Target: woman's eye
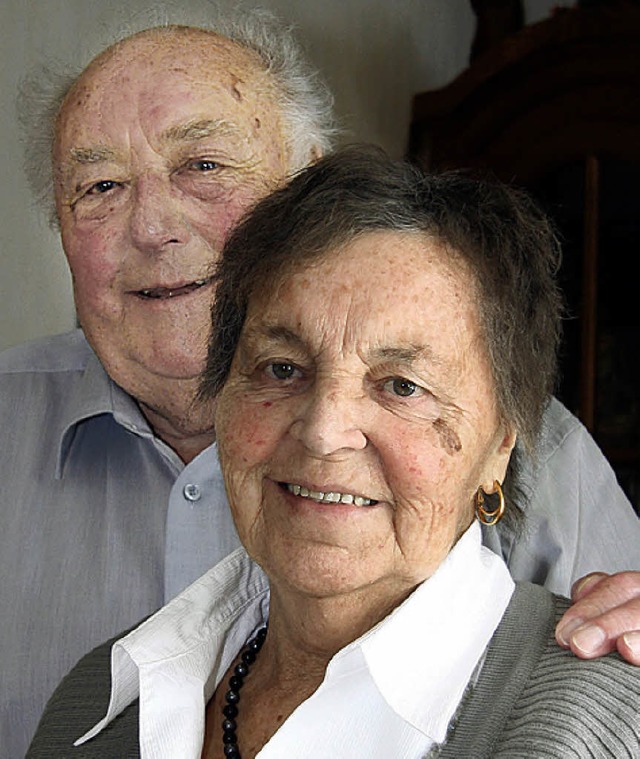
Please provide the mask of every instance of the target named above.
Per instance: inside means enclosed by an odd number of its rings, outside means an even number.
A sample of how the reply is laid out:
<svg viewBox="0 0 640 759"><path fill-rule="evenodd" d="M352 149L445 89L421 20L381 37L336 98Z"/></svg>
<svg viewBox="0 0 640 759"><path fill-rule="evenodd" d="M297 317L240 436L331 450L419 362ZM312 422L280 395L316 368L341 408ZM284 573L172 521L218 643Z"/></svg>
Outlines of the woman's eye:
<svg viewBox="0 0 640 759"><path fill-rule="evenodd" d="M294 375L296 371L295 366L289 363L284 362L280 363L271 363L268 368L270 372L276 379L283 380L291 379Z"/></svg>
<svg viewBox="0 0 640 759"><path fill-rule="evenodd" d="M415 394L420 390L419 386L409 380L402 378L393 378L386 381L384 386L386 390L400 397L409 397Z"/></svg>

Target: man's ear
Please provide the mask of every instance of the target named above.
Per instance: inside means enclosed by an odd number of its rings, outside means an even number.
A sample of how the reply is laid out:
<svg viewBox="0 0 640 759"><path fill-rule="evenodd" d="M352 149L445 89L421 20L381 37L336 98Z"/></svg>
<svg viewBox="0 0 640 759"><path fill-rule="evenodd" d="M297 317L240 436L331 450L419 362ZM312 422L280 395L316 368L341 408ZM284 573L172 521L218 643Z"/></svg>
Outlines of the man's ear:
<svg viewBox="0 0 640 759"><path fill-rule="evenodd" d="M309 165L313 164L323 157L323 152L322 148L318 145L313 145L310 151L310 156Z"/></svg>
<svg viewBox="0 0 640 759"><path fill-rule="evenodd" d="M280 178L278 186L284 185L296 174L314 164L323 157L324 154L322 148L318 145L314 144L310 148L308 153L306 162L304 163L293 162L291 156L289 156L289 169L286 175Z"/></svg>

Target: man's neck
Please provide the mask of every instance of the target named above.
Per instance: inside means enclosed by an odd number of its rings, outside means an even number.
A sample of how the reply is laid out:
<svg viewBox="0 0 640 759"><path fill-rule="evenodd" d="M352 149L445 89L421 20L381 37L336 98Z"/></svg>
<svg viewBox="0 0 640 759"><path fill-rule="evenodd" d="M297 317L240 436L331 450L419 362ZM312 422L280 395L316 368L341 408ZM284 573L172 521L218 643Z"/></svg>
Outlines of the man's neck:
<svg viewBox="0 0 640 759"><path fill-rule="evenodd" d="M171 403L151 405L140 400L139 404L142 412L156 435L175 451L183 462L187 464L201 452L215 441L215 433L213 425L214 411L214 406L213 402L203 403L193 400L183 404L177 404L173 398Z"/></svg>

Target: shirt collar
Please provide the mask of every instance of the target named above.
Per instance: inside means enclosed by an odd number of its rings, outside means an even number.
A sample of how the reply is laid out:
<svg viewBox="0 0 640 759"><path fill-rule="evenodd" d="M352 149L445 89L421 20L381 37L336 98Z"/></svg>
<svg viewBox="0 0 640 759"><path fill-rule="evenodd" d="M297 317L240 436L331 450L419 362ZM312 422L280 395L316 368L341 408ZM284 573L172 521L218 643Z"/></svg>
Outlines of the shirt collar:
<svg viewBox="0 0 640 759"><path fill-rule="evenodd" d="M480 528L475 522L457 543L433 576L377 626L336 654L328 666L323 686L360 667L363 658L371 677L388 705L403 719L437 743L442 743L464 692L511 598L514 584L503 561L482 546ZM93 729L76 741L76 746L94 736L135 699L140 696L140 731L148 736L159 733L157 715L175 728L177 718L184 724L180 739L194 742L192 755L196 755L203 738L205 705L237 653L268 616L268 582L262 572L240 547L146 622L113 646L111 663L113 688L107 714ZM165 680L170 684L171 706L156 710L155 729L147 731L144 719L146 699L158 698L158 683ZM178 704L175 683L180 681L184 687ZM155 676L153 689L144 689L150 674ZM146 746L152 746L153 737L148 738Z"/></svg>
<svg viewBox="0 0 640 759"><path fill-rule="evenodd" d="M171 710L165 709L167 721L184 720L184 729L180 731L182 741L192 736L201 743L204 733L204 710L220 679L246 641L268 619L269 597L268 581L260 568L250 560L241 546L132 632L113 645L111 655L111 697L105 717L73 744L79 745L95 736L139 696L141 702L140 735L147 729L144 722L145 700L157 697L158 675L171 686ZM145 689L143 675L155 675L154 693ZM171 683L173 675L183 685L180 703L176 703L178 691ZM198 703L189 708L188 701L195 698ZM184 755L191 755L184 745Z"/></svg>
<svg viewBox="0 0 640 759"><path fill-rule="evenodd" d="M62 419L60 442L56 464L56 479L62 479L66 462L71 452L78 425L85 420L104 414L111 414L119 424L136 434L150 437L154 436L136 401L130 396L110 378L96 355L91 351L81 378L75 392L69 394Z"/></svg>
<svg viewBox="0 0 640 759"><path fill-rule="evenodd" d="M372 678L391 707L409 723L439 744L445 740L448 727L477 666L507 607L515 586L504 563L493 553L482 546L480 525L475 521L454 547L431 578L418 587L406 601L359 641Z"/></svg>

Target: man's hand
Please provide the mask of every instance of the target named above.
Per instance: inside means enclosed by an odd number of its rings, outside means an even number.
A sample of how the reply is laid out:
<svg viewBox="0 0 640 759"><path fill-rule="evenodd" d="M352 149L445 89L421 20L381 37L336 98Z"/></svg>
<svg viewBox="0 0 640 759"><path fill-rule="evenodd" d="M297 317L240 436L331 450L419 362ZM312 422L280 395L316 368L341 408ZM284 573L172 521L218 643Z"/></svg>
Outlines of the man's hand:
<svg viewBox="0 0 640 759"><path fill-rule="evenodd" d="M572 588L572 599L574 603L566 612L556 627L556 640L563 648L569 648L578 657L586 659L596 658L617 649L621 656L632 664L640 665L640 572L623 572L618 574L592 573L576 581Z"/></svg>

